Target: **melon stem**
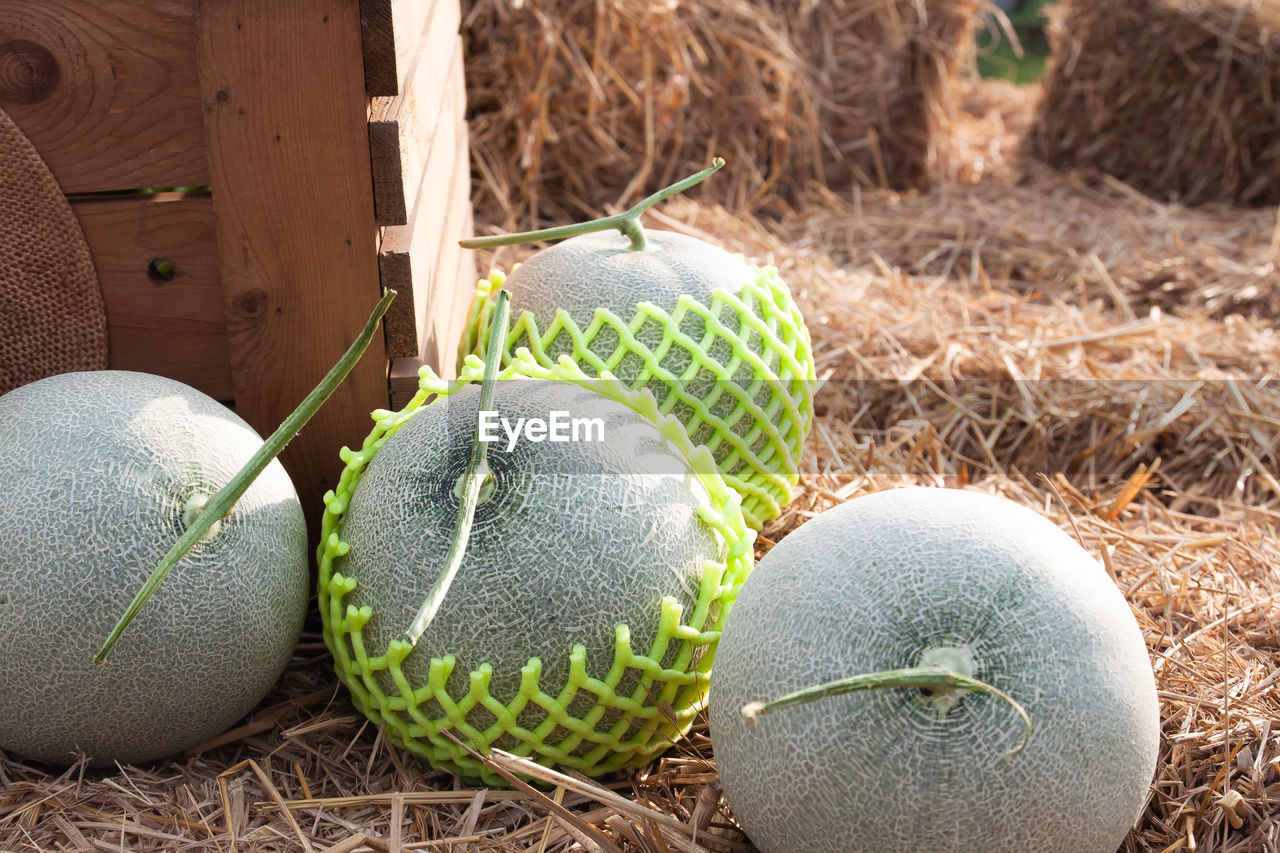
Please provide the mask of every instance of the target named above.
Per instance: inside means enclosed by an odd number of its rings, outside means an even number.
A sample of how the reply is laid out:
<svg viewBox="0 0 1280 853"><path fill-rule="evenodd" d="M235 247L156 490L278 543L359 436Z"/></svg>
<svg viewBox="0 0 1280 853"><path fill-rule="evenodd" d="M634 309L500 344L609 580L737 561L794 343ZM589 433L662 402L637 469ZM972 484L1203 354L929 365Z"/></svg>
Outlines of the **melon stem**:
<svg viewBox="0 0 1280 853"><path fill-rule="evenodd" d="M640 218L649 208L672 195L682 192L700 182L724 166L723 158L715 157L711 166L650 195L626 211L614 215L580 223L512 234L464 239L459 243L463 248L481 249L539 241L555 240L577 236L583 234L617 229L631 240L630 251L643 251L647 244Z"/></svg>
<svg viewBox="0 0 1280 853"><path fill-rule="evenodd" d="M210 495L204 492L198 492L190 497L184 502L180 518L184 529L194 524L209 501ZM201 538L205 540L210 540L216 537L221 528L221 523L218 519Z"/></svg>
<svg viewBox="0 0 1280 853"><path fill-rule="evenodd" d="M1023 721L1025 728L1023 740L1016 748L1006 753L1006 757L1011 757L1022 751L1029 741L1032 731L1032 722L1025 708L1010 696L992 685L970 675L936 663L923 663L916 667L862 674L795 691L768 702L749 702L740 710L749 725L754 725L760 716L820 699L850 692L873 689L907 688L936 691L970 691L984 693L1007 702Z"/></svg>
<svg viewBox="0 0 1280 853"><path fill-rule="evenodd" d="M958 645L945 645L928 648L922 653L917 663L917 667L931 667L956 673L964 677L973 677L976 672L976 666L971 651L966 647ZM965 691L954 688L922 688L922 694L926 689L928 694L922 698L925 704L943 716L960 701Z"/></svg>
<svg viewBox="0 0 1280 853"><path fill-rule="evenodd" d="M377 304L359 335L319 383L258 449L234 477L207 501L176 542L157 565L113 628L101 648L93 657L94 664L102 665L121 636L178 563L209 530L230 512L237 501L273 459L280 454L288 443L340 385L372 341L381 319L396 295L396 290L387 290Z"/></svg>
<svg viewBox="0 0 1280 853"><path fill-rule="evenodd" d="M479 413L492 409L499 363L506 343L509 308L509 293L504 290L499 293L493 320L493 333L487 348L470 459L467 467L455 487L455 494L459 494L460 500L456 525L444 566L404 636L410 646L415 646L435 618L464 559L482 487L491 478L486 459L488 443L480 439Z"/></svg>

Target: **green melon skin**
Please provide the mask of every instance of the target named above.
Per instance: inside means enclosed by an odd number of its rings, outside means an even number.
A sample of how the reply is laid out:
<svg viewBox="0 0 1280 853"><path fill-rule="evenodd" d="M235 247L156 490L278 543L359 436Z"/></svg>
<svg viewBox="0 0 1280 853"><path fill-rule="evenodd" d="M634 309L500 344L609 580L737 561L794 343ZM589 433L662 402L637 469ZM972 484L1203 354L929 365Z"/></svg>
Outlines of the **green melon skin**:
<svg viewBox="0 0 1280 853"><path fill-rule="evenodd" d="M483 353L488 337L493 295L499 287L511 293L512 318L506 364L520 347L528 347L539 362L549 367L566 354L593 376L607 370L632 388L648 387L662 408L683 423L695 444L711 448L723 477L742 495L744 517L757 530L790 500L805 439L811 427L815 372L808 329L787 288L773 268L756 269L742 259L704 241L673 231L646 231L646 249L631 251L629 238L615 232L592 233L570 238L535 254L504 277L498 274L480 285L460 347L460 355Z"/></svg>
<svg viewBox="0 0 1280 853"><path fill-rule="evenodd" d="M451 687L466 688L465 675L486 661L495 669L489 692L507 702L519 690L522 668L531 656L539 657L548 678L567 679L571 641L585 643L589 669L602 672L612 662L615 624L632 624L632 640L642 649L652 643L660 600L670 595L687 608L696 600L703 559L723 558L722 545L695 512L708 496L650 424L633 411L578 387L537 382L504 382L495 397L495 406L506 418L546 417L551 410L601 414L607 441L575 444L519 442L510 453L494 447L488 460L495 479L493 497L477 509L466 558L449 592L451 604L436 619L402 668L412 683L426 684L431 657L454 653L460 663ZM409 626L444 563L459 510L453 489L467 462L479 390L474 385L412 419L393 436L370 463L346 513L341 533L351 550L334 568L358 583L349 603L375 608L363 638L372 648L383 648Z"/></svg>
<svg viewBox="0 0 1280 853"><path fill-rule="evenodd" d="M727 803L761 853L895 853L899 851L982 851L986 853L1114 853L1143 808L1158 757L1159 711L1153 675L1143 637L1125 600L1100 565L1068 535L1032 510L999 498L961 490L913 488L869 494L828 510L793 532L767 554L744 585L722 636L709 704L711 738ZM978 666L974 674L1023 704L1035 727L1024 751L1005 757L1021 744L1026 728L1008 703L986 694L966 693L944 718L925 706L916 689L889 689L843 694L772 712L747 727L741 706L852 675L915 666L926 648L949 643L968 647Z"/></svg>
<svg viewBox="0 0 1280 853"><path fill-rule="evenodd" d="M0 686L0 748L25 758L58 765L72 764L82 752L95 765L148 762L180 753L228 728L254 708L278 678L295 647L305 613L310 582L306 533L299 500L283 467L273 461L225 518L177 565L101 667L90 660L154 567L183 532L183 504L195 493L210 494L229 480L263 442L247 424L219 402L177 381L131 371L65 373L25 385L0 398L0 470L5 474L0 496Z"/></svg>
<svg viewBox="0 0 1280 853"><path fill-rule="evenodd" d="M756 271L743 259L705 241L678 232L646 230L646 249L632 252L629 238L615 231L585 234L554 244L527 259L508 275L506 285L518 310L529 310L539 317L554 318L557 310L563 308L584 329L593 319L598 306L606 306L618 312L631 311L642 301L671 306L684 293L707 305L716 289L735 294L756 277Z"/></svg>
<svg viewBox="0 0 1280 853"><path fill-rule="evenodd" d="M498 382L494 408L508 419L545 417L554 410L603 419L604 442L520 442L508 453L505 440L488 448L488 465L494 475L492 497L478 506L464 560L437 616L414 647L403 638L445 563L460 504L454 490L470 456L480 387L472 383L417 409L366 457L347 454L348 472L360 475L352 491L331 495L320 557L320 610L337 671L359 709L386 728L389 739L443 769L496 786L508 784L441 734L446 728L481 752L494 747L595 774L647 763L687 729L706 698L706 676L726 599L750 561L750 539L734 501L742 540L726 540L726 523L706 515L714 503L704 478L646 415L586 387L564 382L520 379ZM731 493L721 480L719 504Z"/></svg>

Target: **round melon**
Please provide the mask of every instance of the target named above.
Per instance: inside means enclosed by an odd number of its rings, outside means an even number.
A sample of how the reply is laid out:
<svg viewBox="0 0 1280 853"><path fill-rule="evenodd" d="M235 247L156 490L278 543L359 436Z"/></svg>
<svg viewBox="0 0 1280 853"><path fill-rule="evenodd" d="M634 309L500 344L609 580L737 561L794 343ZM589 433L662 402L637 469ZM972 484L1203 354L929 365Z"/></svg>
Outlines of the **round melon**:
<svg viewBox="0 0 1280 853"><path fill-rule="evenodd" d="M382 418L361 453L344 453L349 463L337 492L329 496L320 554L319 599L327 643L357 707L386 730L392 741L442 768L492 784L507 784L445 735L446 730L483 753L493 747L594 774L645 764L685 732L706 699L707 673L729 598L751 567L750 537L734 494L719 477L707 452L694 450L674 420L659 421L651 399L622 402L635 397L616 385L614 398L573 381L513 379L509 370L497 384L494 409L511 424L559 414L600 423L599 431L562 441L521 439L512 445L501 429L487 456L491 477L476 512L463 562L434 620L414 645L404 636L445 563L459 511L458 484L471 454L480 386L437 387L438 399Z"/></svg>
<svg viewBox="0 0 1280 853"><path fill-rule="evenodd" d="M258 435L228 408L187 385L157 376L125 371L66 373L25 385L0 397L0 468L6 475L0 494L0 707L0 748L29 759L65 765L84 753L95 764L148 762L184 751L228 728L252 709L279 677L295 646L305 614L309 583L308 551L302 511L291 481L277 461L269 466L227 515L183 558L101 667L91 660L140 587L208 497L231 479L262 443Z"/></svg>
<svg viewBox="0 0 1280 853"><path fill-rule="evenodd" d="M741 591L719 647L709 711L714 753L727 803L762 853L834 853L979 850L985 853L1114 853L1142 809L1155 768L1159 738L1158 702L1147 649L1130 607L1098 562L1048 519L1011 501L963 490L912 488L870 494L830 509L795 530L766 555ZM1033 726L1023 749L1026 728L1009 701L983 692L899 688L846 693L776 710L748 725L742 707L854 675L925 665L948 653L971 668L971 674L1024 706Z"/></svg>
<svg viewBox="0 0 1280 853"><path fill-rule="evenodd" d="M502 287L511 294L512 320L507 342L508 363L520 347L527 347L539 362L549 367L566 354L593 376L608 370L631 388L649 388L663 412L673 414L697 444L709 447L725 480L741 494L746 521L757 529L791 499L804 441L811 426L815 372L808 329L787 288L772 267L760 269L703 240L669 231L648 231L645 249L632 251L629 238L613 231L576 236L536 253L505 277L498 273L480 284L461 346L462 354L482 354L488 339L493 294Z"/></svg>

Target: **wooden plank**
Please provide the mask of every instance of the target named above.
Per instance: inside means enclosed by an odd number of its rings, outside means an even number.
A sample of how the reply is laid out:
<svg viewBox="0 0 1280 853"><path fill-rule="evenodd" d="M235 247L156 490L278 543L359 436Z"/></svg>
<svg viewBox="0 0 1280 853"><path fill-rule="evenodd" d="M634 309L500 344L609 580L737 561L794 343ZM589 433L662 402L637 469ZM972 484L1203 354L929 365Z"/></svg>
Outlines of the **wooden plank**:
<svg viewBox="0 0 1280 853"><path fill-rule="evenodd" d="M222 289L219 277L212 202L207 194L168 194L74 201L72 205L93 255L106 307L110 368L158 373L189 384L221 401L231 401L233 393Z"/></svg>
<svg viewBox="0 0 1280 853"><path fill-rule="evenodd" d="M460 15L460 0L359 0L366 92L369 97L392 97L405 91L404 84L408 76L416 47L437 7L452 6L457 10L452 14Z"/></svg>
<svg viewBox="0 0 1280 853"><path fill-rule="evenodd" d="M260 431L269 432L296 406L357 336L379 295L358 8L348 0L198 0L199 59L221 273L227 316L237 411ZM388 403L386 352L379 335L344 383L281 456L297 487L314 534L325 490L333 487L342 467L337 455L341 445L357 445L370 429L369 412Z"/></svg>
<svg viewBox="0 0 1280 853"><path fill-rule="evenodd" d="M366 95L370 97L395 95L398 91L395 55L395 42L390 0L359 0Z"/></svg>
<svg viewBox="0 0 1280 853"><path fill-rule="evenodd" d="M438 256L438 270L432 289L432 300L429 311L430 329L423 355L440 375L451 377L455 375L457 363L457 346L471 298L477 282L474 252L461 247L457 241L471 235L473 228L472 207L470 201L471 184L469 170L460 168L455 174L449 198L447 215ZM464 141L462 151L464 162L466 153Z"/></svg>
<svg viewBox="0 0 1280 853"><path fill-rule="evenodd" d="M463 138L463 167L455 171L441 243L435 253L432 279L428 333L423 337L423 350L418 356L393 359L389 379L392 408L402 408L416 392L418 380L417 371L424 364L429 364L438 375L450 378L457 376L457 345L477 282L475 253L458 245L458 240L471 235L473 230L473 214L470 198L470 179Z"/></svg>
<svg viewBox="0 0 1280 853"><path fill-rule="evenodd" d="M150 0L144 9L129 0L0 0L0 104L37 147L66 193L74 193L152 187L208 185L208 174L195 55L194 10L192 0Z"/></svg>
<svg viewBox="0 0 1280 853"><path fill-rule="evenodd" d="M385 345L388 358L413 357L420 353L421 348L415 308L417 302L426 298L425 293L415 293L413 271L411 260L412 239L393 233L389 242L385 231L379 252L379 275L383 288L397 291L397 297L384 318ZM408 226L395 226L393 230L408 229Z"/></svg>
<svg viewBox="0 0 1280 853"><path fill-rule="evenodd" d="M437 125L455 109L466 85L455 81L461 79L462 52L459 34L460 12L458 3L441 1L430 4L436 10L420 37L413 41L407 80L399 96L372 98L368 119L373 172L376 216L380 225L400 225L412 220Z"/></svg>
<svg viewBox="0 0 1280 853"><path fill-rule="evenodd" d="M418 369L428 363L438 375L448 378L456 377L458 363L456 358L457 342L461 333L476 283L475 252L455 246L456 250L441 268L439 292L442 298L433 304L433 318L438 318L438 325L433 331L433 337L428 340L425 354L417 356L392 359L389 377L390 401L393 409L403 408L418 389ZM470 234L472 219L470 205L468 200L462 233Z"/></svg>
<svg viewBox="0 0 1280 853"><path fill-rule="evenodd" d="M438 375L453 379L457 374L456 343L461 333L476 281L476 266L474 252L460 249L454 256L458 266L443 277L445 282L454 282L452 305L439 311L440 318L450 318L443 326L446 330L436 340L440 342L449 342L447 346L433 345L431 355L393 359L389 379L391 405L393 409L403 408L418 389L418 370L424 364L429 364ZM468 207L465 231L471 233L471 213ZM450 290L446 285L441 289Z"/></svg>
<svg viewBox="0 0 1280 853"><path fill-rule="evenodd" d="M457 337L462 331L462 320L466 320L466 307L470 305L471 293L475 293L475 252L459 251L453 258L458 261L457 268L442 273L444 282L457 284L457 288L441 287L446 291L452 291L455 297L451 309L442 311L442 315L452 315L453 334L447 338L450 343L447 351L442 347L431 347L431 354L392 360L388 381L390 388L390 404L393 409L402 409L417 390L417 373L423 364L429 365L438 377L457 378ZM442 351L446 352L443 362L438 359Z"/></svg>
<svg viewBox="0 0 1280 853"><path fill-rule="evenodd" d="M465 77L460 38L458 60L452 69L452 86L459 96L454 115L456 126L454 169L441 226L442 234L429 314L431 328L423 353L440 375L451 377L455 375L457 343L476 284L475 252L462 249L457 241L473 235L473 210L471 202L471 176L469 150L469 127L466 120ZM422 186L417 194L424 197L426 188Z"/></svg>
<svg viewBox="0 0 1280 853"><path fill-rule="evenodd" d="M460 37L455 35L455 60L447 88L446 108L437 114L437 122L430 148L423 156L424 166L420 174L420 184L414 191L413 215L408 225L384 227L379 262L384 287L395 289L406 298L398 298L388 313L388 356L393 357L421 356L429 331L428 322L431 300L430 288L446 214L448 193L457 170L469 170L466 154L465 98Z"/></svg>
<svg viewBox="0 0 1280 853"><path fill-rule="evenodd" d="M421 357L406 357L392 360L389 373L390 408L394 411L399 411L405 407L418 389L418 371L425 362Z"/></svg>

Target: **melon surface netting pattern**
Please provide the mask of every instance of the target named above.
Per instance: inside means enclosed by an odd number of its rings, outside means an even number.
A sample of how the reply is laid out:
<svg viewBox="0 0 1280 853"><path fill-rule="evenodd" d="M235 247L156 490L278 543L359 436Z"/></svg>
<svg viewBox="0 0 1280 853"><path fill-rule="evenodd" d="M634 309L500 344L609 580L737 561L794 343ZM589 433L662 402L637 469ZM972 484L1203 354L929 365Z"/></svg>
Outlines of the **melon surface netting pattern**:
<svg viewBox="0 0 1280 853"><path fill-rule="evenodd" d="M694 444L709 447L725 480L742 496L742 511L751 527L758 529L790 501L804 442L812 423L815 374L809 331L787 287L773 267L749 268L752 277L732 291L718 286L705 297L679 292L668 311L651 300L637 303L632 310L618 311L596 305L591 312L521 308L520 294L513 291L512 320L504 363L509 364L518 348L527 348L538 362L550 367L564 354L594 376L608 371L632 389L649 388L663 414L671 414L684 425ZM483 353L488 340L496 293L520 272L519 265L509 277L497 271L479 283L460 348L460 356ZM651 243L664 232L650 232Z"/></svg>
<svg viewBox="0 0 1280 853"><path fill-rule="evenodd" d="M676 419L660 415L652 395L630 391L616 380L590 378L571 362L544 368L525 352L499 374L496 408L514 413L531 395L607 414L607 430L628 436L618 445L638 452L613 454L610 472L578 475L563 468L579 455L601 452L571 444L528 444L505 453L502 444L491 446L492 495L478 509L465 557L440 610L416 646L403 633L441 567L458 508L452 485L470 452L481 363L473 356L456 382L444 382L424 368L420 391L401 412L376 412L376 425L359 451L343 450L346 468L326 503L320 550L318 595L326 642L357 708L385 728L392 742L444 769L500 787L507 784L445 732L483 753L495 748L595 775L646 763L684 735L705 703L714 650L733 597L751 569L753 534L742 516L739 496L723 481L707 448L695 448ZM385 487L399 477L409 490Z"/></svg>

